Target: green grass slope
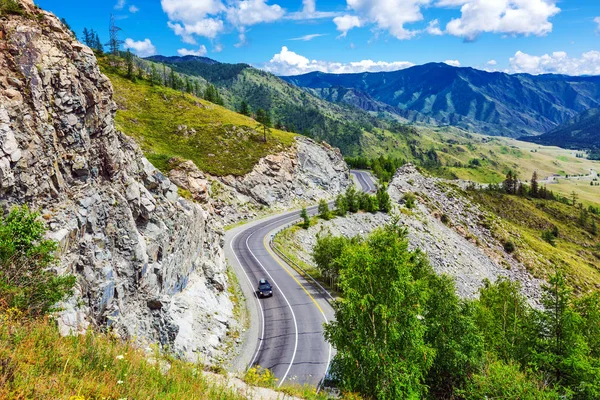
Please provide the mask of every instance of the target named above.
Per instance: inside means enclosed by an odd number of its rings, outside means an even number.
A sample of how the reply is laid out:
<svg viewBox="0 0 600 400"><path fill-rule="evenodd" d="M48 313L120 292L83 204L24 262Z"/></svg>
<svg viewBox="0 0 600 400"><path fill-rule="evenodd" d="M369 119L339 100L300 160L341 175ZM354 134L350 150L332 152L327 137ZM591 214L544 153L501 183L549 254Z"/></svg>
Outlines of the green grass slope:
<svg viewBox="0 0 600 400"><path fill-rule="evenodd" d="M591 226L600 226L600 218L588 212L583 222L580 215L582 212L580 208L558 202L525 198L519 196L483 191L468 191L469 197L499 217L500 224L492 224L492 233L503 242L512 242L515 246L514 257L523 263L534 276L544 279L558 268L566 272L571 285L579 291L596 290L600 285L600 238ZM542 238L542 231L556 229L558 233L554 246Z"/></svg>
<svg viewBox="0 0 600 400"><path fill-rule="evenodd" d="M110 78L114 88L114 99L119 107L116 116L116 126L126 134L136 139L151 162L164 172L167 168L167 160L172 157L179 157L192 160L203 171L219 176L231 174L240 175L250 172L259 159L267 155L283 151L294 143L294 134L274 129L267 136L267 142L263 142L263 134L257 127L257 121L191 95L161 86L152 86L147 80L139 79L135 82L126 78L120 69L109 66L108 60L100 60L103 72Z"/></svg>

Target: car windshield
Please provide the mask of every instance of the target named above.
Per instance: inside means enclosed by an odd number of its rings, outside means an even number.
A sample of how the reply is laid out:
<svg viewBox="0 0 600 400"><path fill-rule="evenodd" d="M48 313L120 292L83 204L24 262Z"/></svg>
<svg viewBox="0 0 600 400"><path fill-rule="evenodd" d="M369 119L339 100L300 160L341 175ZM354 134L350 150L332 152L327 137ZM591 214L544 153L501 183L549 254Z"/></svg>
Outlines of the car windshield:
<svg viewBox="0 0 600 400"><path fill-rule="evenodd" d="M260 283L259 285L259 289L262 290L270 290L271 288L270 284L268 283Z"/></svg>

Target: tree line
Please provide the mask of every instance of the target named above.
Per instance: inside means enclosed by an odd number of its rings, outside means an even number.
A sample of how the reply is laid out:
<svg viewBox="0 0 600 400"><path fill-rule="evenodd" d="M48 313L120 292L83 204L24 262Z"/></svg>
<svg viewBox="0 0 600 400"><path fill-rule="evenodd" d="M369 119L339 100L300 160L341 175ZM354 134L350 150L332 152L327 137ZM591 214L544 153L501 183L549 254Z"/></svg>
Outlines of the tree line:
<svg viewBox="0 0 600 400"><path fill-rule="evenodd" d="M501 278L495 282L485 281L476 300L461 299L456 294L454 280L447 276L436 274L422 252L409 250L405 229L394 223L375 231L366 238L319 237L312 256L320 269L336 276L341 298L334 304L335 320L325 326L326 339L337 349L332 365L331 375L342 390L358 393L368 399L480 399L505 398L529 400L550 399L595 399L600 397L600 293L594 293L575 298L560 269L553 274L543 288L542 308L532 307L522 293L520 283Z"/></svg>

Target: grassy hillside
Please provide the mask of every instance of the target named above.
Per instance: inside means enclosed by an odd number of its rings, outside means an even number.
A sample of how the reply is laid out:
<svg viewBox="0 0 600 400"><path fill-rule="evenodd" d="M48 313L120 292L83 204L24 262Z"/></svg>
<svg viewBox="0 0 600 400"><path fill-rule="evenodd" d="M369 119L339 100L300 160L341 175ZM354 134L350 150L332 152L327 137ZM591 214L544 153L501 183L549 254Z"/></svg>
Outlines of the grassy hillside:
<svg viewBox="0 0 600 400"><path fill-rule="evenodd" d="M116 117L116 124L123 132L136 139L151 162L164 172L167 159L175 156L192 160L202 170L215 175L242 175L252 170L253 166L264 156L284 150L293 144L294 134L273 129L269 135L266 144L256 121L252 119L191 95L158 85L152 86L147 80L139 79L135 81L126 78L123 70L109 66L108 59L100 59L102 70L111 79L114 89L114 98L119 107Z"/></svg>
<svg viewBox="0 0 600 400"><path fill-rule="evenodd" d="M362 136L361 143L362 152L368 158L376 158L383 155L394 157L426 166L433 174L449 178L458 178L483 183L501 183L509 170L515 171L521 180L529 181L535 170L548 189L567 196L573 191L578 192L579 200L587 204L600 204L600 186L591 186L590 183L594 178L589 175L592 170L600 173L600 162L578 157L582 153L555 147L543 146L514 139L473 134L451 127L436 128L424 126L416 126L393 132L389 130L377 129ZM543 181L555 174L561 175L555 181Z"/></svg>
<svg viewBox="0 0 600 400"><path fill-rule="evenodd" d="M385 127L389 125L390 113L382 113L388 120L381 119L356 107L341 103L334 103L324 100L269 73L253 68L246 64L209 64L196 60L183 61L176 57L151 57L150 60L163 62L177 72L204 79L217 87L227 107L236 111L245 100L253 113L259 108L270 110L274 123L288 130L298 132L329 143L340 148L347 154L354 154L360 152L360 140L364 132L368 132L377 127Z"/></svg>
<svg viewBox="0 0 600 400"><path fill-rule="evenodd" d="M594 290L600 286L600 238L592 226L600 227L600 218L590 213L586 213L585 221L580 220L582 211L578 206L565 205L559 202L533 199L487 191L468 191L469 197L500 218L496 222L486 221L480 223L490 225L493 234L504 243L511 242L515 247L513 256L523 263L534 276L543 279L552 274L559 268L565 271L570 284L579 291ZM542 238L542 232L556 230L558 236L553 245Z"/></svg>

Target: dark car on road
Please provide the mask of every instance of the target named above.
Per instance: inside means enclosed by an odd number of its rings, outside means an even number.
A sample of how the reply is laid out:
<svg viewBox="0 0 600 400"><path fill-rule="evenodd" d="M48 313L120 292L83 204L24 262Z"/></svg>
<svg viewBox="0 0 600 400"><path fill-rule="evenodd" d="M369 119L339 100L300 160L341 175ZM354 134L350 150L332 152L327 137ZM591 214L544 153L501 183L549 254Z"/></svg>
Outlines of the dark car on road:
<svg viewBox="0 0 600 400"><path fill-rule="evenodd" d="M258 289L258 296L261 297L269 297L273 295L273 292L272 287L269 282L265 279L261 279L259 280Z"/></svg>

